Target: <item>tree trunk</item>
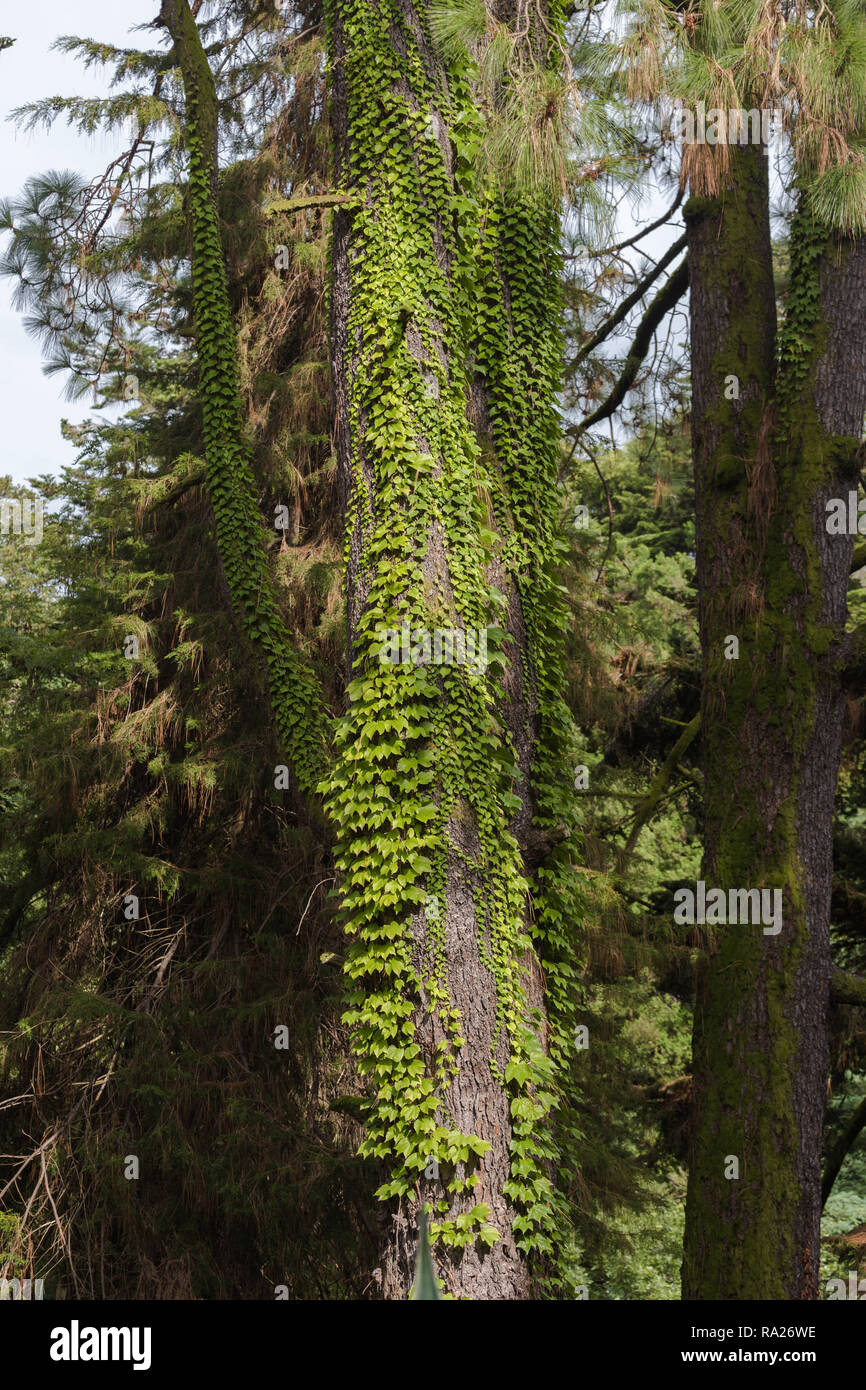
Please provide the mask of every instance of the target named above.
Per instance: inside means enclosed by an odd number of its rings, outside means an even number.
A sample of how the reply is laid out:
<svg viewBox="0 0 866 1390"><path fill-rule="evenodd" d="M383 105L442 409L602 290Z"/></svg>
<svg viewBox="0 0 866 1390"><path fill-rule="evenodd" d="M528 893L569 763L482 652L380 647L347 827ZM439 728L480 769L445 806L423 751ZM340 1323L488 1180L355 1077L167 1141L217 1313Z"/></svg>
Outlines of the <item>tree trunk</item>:
<svg viewBox="0 0 866 1390"><path fill-rule="evenodd" d="M841 679L851 539L827 535L825 501L854 487L866 392L866 257L863 244L846 244L814 225L801 209L793 226L791 283L778 354L770 241L767 160L763 148L731 148L731 185L718 199L694 198L687 205L692 305L693 438L697 513L696 547L703 670L702 724L705 765L705 877L707 888L781 891L781 922L728 923L716 934L697 999L694 1042L695 1099L683 1270L684 1299L811 1299L818 1291L821 1134L828 1067L826 1020L830 974L829 928L833 804L840 753L843 703Z"/></svg>
<svg viewBox="0 0 866 1390"><path fill-rule="evenodd" d="M525 617L495 540L510 516L503 468L470 424L490 425L485 383L472 390L468 366L475 324L481 210L453 132L473 114L464 80L446 70L428 35L426 6L404 0L346 0L328 7L338 180L354 202L335 214L331 333L335 425L340 483L346 511L347 635L351 684L330 797L351 947L347 969L355 985L349 1012L360 1069L370 1081L364 1152L387 1162L390 1175L380 1194L392 1200L384 1223L381 1286L385 1298L406 1298L413 1274L420 1201L432 1203L434 1256L449 1293L481 1299L528 1299L533 1287L527 1251L550 1249L553 1208L546 1120L552 1101L539 965L527 935L527 865L537 866L528 777L537 722ZM436 631L449 633L457 656L437 662ZM497 659L506 636L511 639L504 685ZM476 654L486 640L493 663L489 674Z"/></svg>

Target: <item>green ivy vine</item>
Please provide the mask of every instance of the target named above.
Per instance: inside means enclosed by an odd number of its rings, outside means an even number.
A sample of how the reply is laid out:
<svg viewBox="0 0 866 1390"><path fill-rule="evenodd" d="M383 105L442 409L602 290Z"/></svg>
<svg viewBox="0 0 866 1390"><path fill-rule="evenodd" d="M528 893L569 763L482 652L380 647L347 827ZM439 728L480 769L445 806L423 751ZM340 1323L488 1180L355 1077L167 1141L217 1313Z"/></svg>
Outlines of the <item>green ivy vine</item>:
<svg viewBox="0 0 866 1390"><path fill-rule="evenodd" d="M192 249L193 303L196 326L207 488L213 506L218 549L232 603L248 639L265 659L271 700L280 739L302 792L312 794L328 766L322 732L329 725L315 678L297 651L280 613L269 568L250 452L245 436L236 338L228 294L216 192L217 102L214 80L188 0L164 0L162 14L174 41L186 96L185 131L189 162L188 197Z"/></svg>
<svg viewBox="0 0 866 1390"><path fill-rule="evenodd" d="M483 119L472 97L472 61L451 59L446 76L430 69L431 37L409 33L398 0L349 0L326 6L332 66L341 65L351 133L351 164L337 195L351 221L350 426L354 475L347 516L345 561L364 600L351 634L353 662L346 715L335 725L335 763L328 771L320 732L327 724L315 681L294 649L280 616L267 563L241 404L236 345L227 293L215 189L216 99L213 80L187 0L164 0L163 14L173 35L185 85L193 275L208 485L228 587L248 638L265 656L277 725L302 790L323 793L334 830L346 933L349 937L347 1010L358 1068L370 1087L361 1152L390 1166L381 1199L413 1195L431 1158L444 1168L445 1197L436 1202L431 1239L455 1247L500 1239L486 1202L469 1205L487 1140L463 1132L450 1115L448 1095L465 1041L449 990L446 942L449 873L459 872L472 889L480 957L495 980L497 1017L489 1064L510 1103L513 1230L522 1251L552 1257L562 1244L565 1206L552 1181L566 1139L576 1136L563 1099L571 1059L579 893L567 845L551 851L539 871L531 939L525 928L529 889L510 819L522 804L514 789L521 776L503 716L504 596L487 576L495 553L519 593L528 639L524 673L538 706L532 800L540 831L569 830L575 816L569 787L573 731L563 698L562 635L567 616L555 575L563 544L556 539L557 393L562 331L557 308L558 208L542 194L510 203L479 170ZM393 665L381 659L383 629L487 629L490 667ZM521 981L527 952L534 947L546 975L549 1040L545 1051ZM466 414L474 369L488 394L492 450L482 448ZM340 52L335 49L335 8L339 9ZM433 1054L418 1034L421 1017Z"/></svg>
<svg viewBox="0 0 866 1390"><path fill-rule="evenodd" d="M473 889L481 958L496 982L497 1022L489 1066L510 1097L512 1173L504 1191L516 1210L513 1227L519 1249L551 1257L562 1234L563 1205L551 1178L559 1156L551 1122L572 1046L576 882L567 850L554 851L543 867L533 931L547 977L552 1037L545 1053L522 986L528 885L509 819L520 806L515 752L501 716L505 597L486 577L495 550L518 586L527 624L530 671L541 727L534 792L537 823L542 830L569 823L571 723L562 696L562 634L567 618L554 573L563 549L555 534L559 432L554 404L562 365L557 286L558 208L542 196L512 213L478 169L483 120L472 98L472 59L448 64L447 81L438 81L425 59L434 45L413 41L396 0L328 6L331 62L345 86L352 154L344 188L350 220L351 304L347 338L353 349L349 408L354 476L347 518L346 564L356 555L364 608L351 635L354 660L348 711L337 732L337 765L323 789L336 830L352 986L347 1013L359 1068L371 1089L361 1153L388 1161L392 1174L378 1193L384 1199L411 1195L431 1157L447 1169L451 1198L470 1190L488 1142L460 1131L449 1119L448 1088L460 1065L461 1021L448 990L444 913L425 910L431 902L445 906L448 865L460 860ZM487 626L494 656L486 679L463 667L397 666L380 661L382 630ZM445 1197L430 1230L435 1241L458 1246L499 1238L485 1203L456 1215ZM488 391L495 458L482 448L467 418L472 350ZM453 826L462 820L475 828L475 850L459 847ZM429 1065L418 1032L419 1011L437 1045ZM499 261L506 263L510 306L506 309ZM540 306L551 304L551 320L539 322Z"/></svg>

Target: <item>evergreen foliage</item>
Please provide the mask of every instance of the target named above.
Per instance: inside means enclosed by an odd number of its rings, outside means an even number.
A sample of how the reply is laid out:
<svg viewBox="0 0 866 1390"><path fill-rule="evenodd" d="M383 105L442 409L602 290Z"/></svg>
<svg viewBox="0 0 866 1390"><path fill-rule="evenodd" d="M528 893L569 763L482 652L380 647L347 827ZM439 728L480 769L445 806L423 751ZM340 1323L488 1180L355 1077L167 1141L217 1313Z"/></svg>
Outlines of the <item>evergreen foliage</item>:
<svg viewBox="0 0 866 1390"><path fill-rule="evenodd" d="M630 271L613 239L609 206L664 156L671 103L781 104L795 206L775 252L780 329L775 360L779 436L812 439L800 403L822 341L820 267L839 237L863 230L863 9L855 0L780 15L755 0L699 8L630 0L607 37L597 7L432 0L413 29L403 0L164 1L148 51L66 36L58 46L114 77L109 99L49 98L17 113L24 128L63 119L82 132L126 131L130 146L91 184L69 170L36 174L0 207L1 275L70 397L94 396L92 418L63 430L75 461L24 490L44 504L44 537L0 536L0 1273L46 1278L51 1292L98 1298L375 1299L395 1230L410 1252L402 1298L459 1298L462 1263L511 1241L545 1297L678 1299L692 1095L691 1035L696 974L716 949L711 928L672 923L672 890L700 876L706 789L691 424L682 339L657 347L650 292L683 245ZM836 966L866 974L863 686L850 685L835 825L832 936ZM465 1122L459 1084L468 1031L455 1001L455 953L467 920L494 998L485 1083L505 1098L507 1150L494 1219L485 1136ZM864 1222L864 1130L852 1139L825 1209L822 1280L855 1267ZM866 1091L863 1007L837 1004L831 1014L827 1158ZM384 662L384 631L484 630L488 667ZM731 177L726 147L684 161L696 219ZM335 249L347 244L351 289L342 362L335 365ZM771 614L753 623L757 641L793 632L783 579ZM866 600L856 573L849 593L849 634L858 641ZM622 406L628 437L609 446L596 427ZM335 91L343 83L348 130L335 144ZM675 267L663 320L686 286ZM349 447L335 424L345 389Z"/></svg>

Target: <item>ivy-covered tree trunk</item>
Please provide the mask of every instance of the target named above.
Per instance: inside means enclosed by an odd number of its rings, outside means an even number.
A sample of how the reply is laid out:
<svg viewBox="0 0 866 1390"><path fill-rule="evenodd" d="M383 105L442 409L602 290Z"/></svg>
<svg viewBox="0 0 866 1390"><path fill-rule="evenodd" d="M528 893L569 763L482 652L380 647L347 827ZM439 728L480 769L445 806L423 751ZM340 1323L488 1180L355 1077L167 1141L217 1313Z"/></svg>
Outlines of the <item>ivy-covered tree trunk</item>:
<svg viewBox="0 0 866 1390"><path fill-rule="evenodd" d="M189 156L187 203L190 230L193 294L208 493L212 503L220 562L231 601L244 635L265 666L276 727L301 791L311 798L326 768L325 711L316 679L299 654L283 620L268 565L263 524L257 501L257 487L244 427L237 342L228 294L217 202L218 174L218 106L214 80L188 0L162 0L159 21L172 37L186 97L185 132Z"/></svg>
<svg viewBox="0 0 866 1390"><path fill-rule="evenodd" d="M506 319L508 215L486 203L469 150L477 119L464 73L442 60L429 31L427 5L401 0L344 0L328 5L338 179L351 201L335 215L332 302L333 387L340 476L346 507L347 618L351 683L329 803L339 834L338 858L351 947L348 969L355 986L349 1010L360 1068L370 1081L363 1151L389 1164L381 1281L385 1298L405 1298L412 1279L420 1201L431 1203L435 1259L448 1292L477 1299L525 1299L533 1288L527 1252L550 1253L556 1208L550 1173L553 1150L545 1118L555 1099L541 972L528 932L528 874L549 851L543 792L529 792L541 712L554 708L555 663L540 639L550 628L522 599L515 575L537 575L542 606L549 589L550 495L556 449L553 411L558 313L552 221L520 223L548 298L534 312L552 325L534 369L535 393L509 418L533 328L527 316L534 274L522 276Z"/></svg>
<svg viewBox="0 0 866 1390"><path fill-rule="evenodd" d="M831 969L829 941L833 801L839 762L844 701L841 678L851 537L827 535L825 502L855 487L866 387L866 250L818 228L801 207L793 225L791 273L784 326L777 336L770 235L767 157L760 147L733 148L730 187L717 199L694 197L686 206L690 256L693 395L692 423L697 509L697 561L703 670L703 733L705 768L705 880L710 888L780 891L782 918L718 926L699 990L694 1037L694 1114L683 1271L684 1299L811 1299L818 1292L821 1134L828 1067L826 1019Z"/></svg>

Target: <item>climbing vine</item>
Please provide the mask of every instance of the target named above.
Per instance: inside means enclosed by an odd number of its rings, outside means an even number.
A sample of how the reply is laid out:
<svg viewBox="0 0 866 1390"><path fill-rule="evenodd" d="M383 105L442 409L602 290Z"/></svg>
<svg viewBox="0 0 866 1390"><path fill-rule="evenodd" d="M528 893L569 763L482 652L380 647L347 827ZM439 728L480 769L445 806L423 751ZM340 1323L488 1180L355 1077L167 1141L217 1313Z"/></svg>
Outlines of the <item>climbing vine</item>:
<svg viewBox="0 0 866 1390"><path fill-rule="evenodd" d="M162 17L174 40L186 96L186 140L189 160L188 195L192 247L193 297L197 336L207 487L213 506L219 554L232 602L248 639L265 660L272 704L279 734L302 792L313 793L326 767L322 730L328 724L315 677L303 662L280 615L266 553L249 447L244 437L244 417L235 333L228 296L216 194L217 102L213 77L187 0L163 0Z"/></svg>
<svg viewBox="0 0 866 1390"><path fill-rule="evenodd" d="M448 1102L465 1040L449 977L450 887L459 879L471 896L479 958L495 982L496 1014L488 1055L492 1075L507 1094L511 1121L511 1175L504 1188L519 1249L552 1256L562 1208L552 1182L557 1153L550 1122L569 1048L576 893L568 849L554 849L544 858L531 938L527 931L529 886L510 820L523 804L514 742L506 726L502 673L515 658L505 627L507 598L492 576L504 574L519 594L528 645L516 658L535 705L533 811L539 831L568 832L570 723L562 697L562 632L566 619L554 572L563 550L555 535L558 430L554 405L560 362L557 209L550 197L525 195L512 211L477 159L484 123L473 96L470 54L437 71L429 32L413 33L397 0L327 6L331 66L345 86L350 153L333 203L348 225L350 300L346 339L351 480L345 545L351 674L346 715L335 726L335 764L327 776L321 737L324 717L315 683L288 639L271 586L243 423L234 332L226 291L215 190L216 106L213 81L188 4L166 2L162 10L175 41L185 85L194 283L208 480L227 583L247 635L266 659L276 720L303 790L324 793L335 836L345 929L349 939L347 1012L359 1071L369 1087L361 1155L385 1161L391 1173L378 1191L381 1199L414 1196L431 1161L444 1171L431 1229L433 1241L456 1247L499 1240L488 1203L471 1201L489 1140L461 1129ZM422 635L443 627L464 640L483 632L487 661L429 666ZM545 1050L523 986L533 939L547 976L550 1036ZM483 447L467 415L473 368L488 392L491 447ZM406 634L411 660L389 659L386 633Z"/></svg>
<svg viewBox="0 0 866 1390"><path fill-rule="evenodd" d="M523 682L536 704L531 776L534 825L551 846L538 870L533 894L532 937L544 971L546 1012L549 1032L547 1056L534 1058L536 1094L544 1095L548 1106L529 1126L517 1125L512 1146L517 1174L523 1171L524 1146L554 1105L558 1112L554 1161L559 1190L555 1191L546 1173L527 1174L525 1186L513 1181L511 1193L534 1211L546 1203L560 1243L565 1235L566 1209L561 1194L579 1149L580 1126L569 1098L575 1093L569 1073L575 1060L575 1014L581 950L578 938L586 908L572 857L578 826L569 770L577 760L574 723L564 699L564 631L569 620L557 574L566 549L560 533L560 502L557 482L562 430L556 407L562 372L561 235L558 190L539 185L489 188L479 252L480 289L475 362L485 384L491 442L497 464L495 506L499 530L508 538L502 555L517 595L527 639L523 653ZM547 6L548 22L536 36L538 64L550 63L544 86L550 97L544 117L552 129L541 132L540 141L558 147L561 141L563 85L556 72L563 18L561 5Z"/></svg>
<svg viewBox="0 0 866 1390"><path fill-rule="evenodd" d="M557 1076L558 1106L563 1109L570 1087L566 1078L574 1058L576 984L581 970L578 936L584 912L580 883L573 866L571 840L578 828L570 771L577 759L573 720L563 697L563 635L568 617L556 573L566 547L560 536L557 479L561 434L555 403L561 373L562 335L558 276L559 214L550 197L508 195L490 203L481 250L483 294L478 325L477 364L485 382L492 444L500 471L495 492L498 525L509 538L502 555L517 593L527 637L522 675L537 704L532 764L532 795L535 826L553 845L539 869L533 897L533 940L545 974L545 999L549 1031L547 1092ZM576 1149L575 1116L562 1113L558 1123L557 1170ZM555 1202L550 1183L536 1175L535 1202ZM514 1140L518 1160L528 1130Z"/></svg>
<svg viewBox="0 0 866 1390"><path fill-rule="evenodd" d="M497 979L498 1016L491 1061L496 1069L500 1040L520 1025L522 997L516 969L525 888L515 841L507 832L510 758L497 729L486 673L463 664L438 668L382 661L382 631L481 630L496 643L495 599L484 575L482 459L466 415L465 347L473 269L471 237L479 215L462 167L450 175L441 133L469 122L466 89L436 83L405 29L398 4L340 6L340 44L347 98L352 186L368 195L351 211L351 306L347 339L357 343L349 414L354 476L348 515L347 567L353 543L359 546L364 605L351 634L354 657L348 712L337 736L337 764L328 788L328 806L336 826L347 933L355 938L346 969L354 987L346 1019L353 1027L360 1069L373 1089L361 1152L392 1161L394 1173L379 1191L382 1198L408 1195L432 1158L446 1170L449 1194L467 1193L478 1179L473 1163L490 1145L449 1121L446 1095L464 1038L449 993L446 942L449 865L475 881L476 920L485 963ZM485 1203L445 1220L451 1200L439 1200L432 1236L453 1245L498 1238ZM423 1000L432 1048L425 1059L414 1016ZM458 845L452 822L471 820L476 846ZM392 25L406 36L405 55L392 40ZM422 922L420 948L413 941L412 916Z"/></svg>
<svg viewBox="0 0 866 1390"><path fill-rule="evenodd" d="M346 1016L370 1093L362 1152L393 1164L381 1198L413 1195L431 1158L446 1169L446 1197L436 1203L433 1240L459 1246L498 1239L485 1203L457 1211L490 1144L451 1122L448 1099L464 1043L448 980L449 874L470 881L481 960L495 980L497 1014L489 1066L510 1100L511 1175L503 1190L515 1209L512 1225L519 1249L551 1255L562 1211L551 1179L556 1150L549 1122L570 1034L575 883L566 850L548 856L533 929L547 975L553 1014L549 1051L542 1047L521 979L531 941L526 929L527 880L509 820L522 805L515 749L506 725L501 671L516 658L503 624L508 599L491 575L502 574L518 585L528 640L522 675L538 706L535 824L548 831L571 817L566 777L572 732L562 696L562 631L567 620L554 575L562 547L555 537L558 430L554 403L561 367L557 207L550 197L524 200L514 216L482 170L483 114L473 100L471 56L450 52L446 74L430 72L430 35L410 35L400 4L329 6L331 63L345 85L349 156L344 160L351 294L348 323L352 491L347 514L346 565L363 602L349 626L353 663L349 710L337 736L337 765L326 790L336 828L347 931L354 940L346 969L354 986ZM414 664L383 662L383 631L426 632L440 626L485 627L494 653L486 675L461 665L430 668L413 646ZM487 447L466 419L473 367L488 393L491 438Z"/></svg>

